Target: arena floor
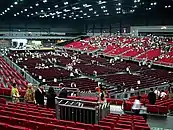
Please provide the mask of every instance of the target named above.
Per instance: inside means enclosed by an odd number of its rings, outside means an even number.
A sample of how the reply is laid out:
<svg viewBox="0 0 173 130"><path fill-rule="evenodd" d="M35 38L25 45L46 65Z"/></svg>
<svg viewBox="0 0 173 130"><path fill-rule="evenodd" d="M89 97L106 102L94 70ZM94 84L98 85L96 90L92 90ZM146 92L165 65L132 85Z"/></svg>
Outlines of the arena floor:
<svg viewBox="0 0 173 130"><path fill-rule="evenodd" d="M160 117L156 116L158 117L154 116L149 116L147 121L151 128L151 130L173 130L173 121L172 123L173 119L173 116L168 116L167 118L165 117ZM119 106L111 105L110 109L111 113L123 114L123 112L121 108L121 106Z"/></svg>

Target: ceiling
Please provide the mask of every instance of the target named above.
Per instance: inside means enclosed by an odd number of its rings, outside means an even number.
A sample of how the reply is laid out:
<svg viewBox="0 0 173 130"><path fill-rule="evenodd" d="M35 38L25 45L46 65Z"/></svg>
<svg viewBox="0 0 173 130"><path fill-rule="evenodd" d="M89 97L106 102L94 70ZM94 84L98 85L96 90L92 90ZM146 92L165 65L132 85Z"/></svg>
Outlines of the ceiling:
<svg viewBox="0 0 173 130"><path fill-rule="evenodd" d="M38 18L41 19L59 19L66 20L70 19L74 20L81 19L89 19L94 18L105 17L103 18L114 16L122 16L138 14L139 15L146 13L151 13L155 15L160 15L171 14L173 10L173 0L0 0L0 19L5 19L10 20L11 18L18 19L24 18L29 19L33 19L33 20Z"/></svg>

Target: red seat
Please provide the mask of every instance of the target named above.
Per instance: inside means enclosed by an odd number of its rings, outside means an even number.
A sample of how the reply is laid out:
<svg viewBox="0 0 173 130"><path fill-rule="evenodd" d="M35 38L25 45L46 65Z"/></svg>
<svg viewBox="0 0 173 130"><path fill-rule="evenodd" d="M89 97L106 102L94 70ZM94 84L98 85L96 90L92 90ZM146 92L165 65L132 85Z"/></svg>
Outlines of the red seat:
<svg viewBox="0 0 173 130"><path fill-rule="evenodd" d="M119 119L117 123L123 124L127 124L132 125L132 120L124 120L120 119L120 121Z"/></svg>
<svg viewBox="0 0 173 130"><path fill-rule="evenodd" d="M76 128L82 128L86 130L93 130L94 129L93 126L94 125L82 123L76 122Z"/></svg>
<svg viewBox="0 0 173 130"><path fill-rule="evenodd" d="M25 127L27 123L27 120L25 119L12 118L11 123L9 124L14 125L16 125Z"/></svg>
<svg viewBox="0 0 173 130"><path fill-rule="evenodd" d="M118 118L112 119L105 117L107 118L102 119L104 120L102 121L111 122L115 124L117 123Z"/></svg>
<svg viewBox="0 0 173 130"><path fill-rule="evenodd" d="M19 126L14 126L8 125L10 126L7 126L6 130L31 130L31 129Z"/></svg>
<svg viewBox="0 0 173 130"><path fill-rule="evenodd" d="M0 104L6 104L6 99L2 98L0 98Z"/></svg>
<svg viewBox="0 0 173 130"><path fill-rule="evenodd" d="M4 116L0 115L0 122L4 123L8 123L11 122L11 117L7 116Z"/></svg>
<svg viewBox="0 0 173 130"><path fill-rule="evenodd" d="M159 110L157 106L155 105L147 105L147 111L150 113L157 113L158 115L159 111Z"/></svg>
<svg viewBox="0 0 173 130"><path fill-rule="evenodd" d="M167 114L168 112L168 107L166 106L158 106L159 112L159 114Z"/></svg>
<svg viewBox="0 0 173 130"><path fill-rule="evenodd" d="M7 124L0 122L0 129L2 130L6 129L7 125Z"/></svg>
<svg viewBox="0 0 173 130"><path fill-rule="evenodd" d="M51 124L58 124L59 122L56 118L52 119L53 118L42 118L42 120L44 123Z"/></svg>
<svg viewBox="0 0 173 130"><path fill-rule="evenodd" d="M111 130L111 127L99 125L95 124L94 126L94 130Z"/></svg>
<svg viewBox="0 0 173 130"><path fill-rule="evenodd" d="M59 124L65 126L70 127L74 127L75 126L75 122L73 121L60 120L59 119Z"/></svg>
<svg viewBox="0 0 173 130"><path fill-rule="evenodd" d="M147 126L143 126L135 125L134 128L134 130L149 130L151 129Z"/></svg>
<svg viewBox="0 0 173 130"><path fill-rule="evenodd" d="M86 129L79 128L67 127L66 130L84 130Z"/></svg>
<svg viewBox="0 0 173 130"><path fill-rule="evenodd" d="M132 125L127 124L129 125L125 124L118 123L117 122L116 127L128 129L132 129Z"/></svg>
<svg viewBox="0 0 173 130"><path fill-rule="evenodd" d="M47 126L46 127L50 130L56 130L54 129L61 130L66 130L66 127L64 126L57 125L51 124L47 124Z"/></svg>
<svg viewBox="0 0 173 130"><path fill-rule="evenodd" d="M114 130L130 130L132 129L128 129L120 128L114 128Z"/></svg>
<svg viewBox="0 0 173 130"><path fill-rule="evenodd" d="M115 125L113 124L115 123L104 121L99 121L99 124L104 126L108 126L112 128L110 129L113 129Z"/></svg>
<svg viewBox="0 0 173 130"><path fill-rule="evenodd" d="M29 121L26 126L31 129L34 130L47 130L46 127L46 125L44 123L32 121Z"/></svg>

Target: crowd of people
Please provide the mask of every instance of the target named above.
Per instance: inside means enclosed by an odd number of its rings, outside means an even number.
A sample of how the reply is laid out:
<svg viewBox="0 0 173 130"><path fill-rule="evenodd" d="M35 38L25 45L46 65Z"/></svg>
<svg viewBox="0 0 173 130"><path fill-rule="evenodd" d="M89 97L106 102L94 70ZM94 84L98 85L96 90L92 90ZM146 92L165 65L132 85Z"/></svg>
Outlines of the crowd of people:
<svg viewBox="0 0 173 130"><path fill-rule="evenodd" d="M45 104L45 99L47 99L46 102L46 106L49 108L50 108L54 109L55 107L55 97L57 96L61 97L59 98L67 98L67 93L66 89L63 88L63 85L60 85L60 91L58 96L54 89L53 87L49 87L48 92L45 92L44 87L41 86L43 85L40 85L36 88L35 89L31 83L30 84L29 82L28 87L24 96L24 102L28 103L35 104L42 106L44 106ZM13 86L11 90L12 102L17 103L15 102L19 102L20 96L18 89L18 85L17 87L16 83L13 83Z"/></svg>

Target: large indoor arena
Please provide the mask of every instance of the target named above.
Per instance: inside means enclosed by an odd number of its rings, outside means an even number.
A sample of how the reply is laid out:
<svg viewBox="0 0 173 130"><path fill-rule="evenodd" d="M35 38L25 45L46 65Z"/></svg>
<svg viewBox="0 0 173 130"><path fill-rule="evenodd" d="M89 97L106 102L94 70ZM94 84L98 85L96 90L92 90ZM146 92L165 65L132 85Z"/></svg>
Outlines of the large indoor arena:
<svg viewBox="0 0 173 130"><path fill-rule="evenodd" d="M173 126L172 122L173 116L173 19L172 15L173 9L173 0L1 0L0 3L0 130L173 130Z"/></svg>

